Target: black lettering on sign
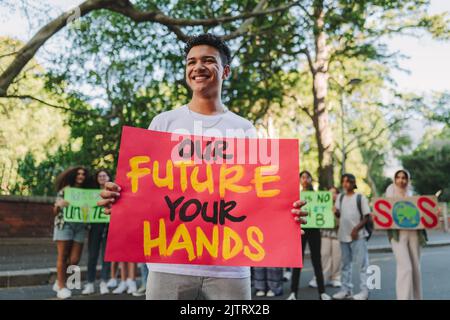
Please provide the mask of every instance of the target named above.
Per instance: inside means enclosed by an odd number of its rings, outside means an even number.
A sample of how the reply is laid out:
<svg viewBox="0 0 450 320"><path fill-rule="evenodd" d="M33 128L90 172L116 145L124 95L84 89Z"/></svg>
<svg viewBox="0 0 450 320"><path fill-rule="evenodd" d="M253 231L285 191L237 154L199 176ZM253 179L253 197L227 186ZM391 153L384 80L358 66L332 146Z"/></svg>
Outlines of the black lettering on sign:
<svg viewBox="0 0 450 320"><path fill-rule="evenodd" d="M316 216L316 225L319 226L323 226L325 224L324 215L320 213L319 212Z"/></svg>
<svg viewBox="0 0 450 320"><path fill-rule="evenodd" d="M73 209L73 213L76 217L77 215L77 220L80 221L82 221L81 210L81 208L79 207L72 207Z"/></svg>
<svg viewBox="0 0 450 320"><path fill-rule="evenodd" d="M318 194L317 197L317 201L320 203L325 203L330 201L330 193L321 193L323 194Z"/></svg>
<svg viewBox="0 0 450 320"><path fill-rule="evenodd" d="M201 211L202 207L201 203L199 200L195 199L190 199L183 204L179 212L180 220L184 222L189 222L195 219ZM188 209L191 205L195 206L195 210L191 215L187 215Z"/></svg>
<svg viewBox="0 0 450 320"><path fill-rule="evenodd" d="M202 140L197 138L194 142L190 139L185 139L179 143L178 148L178 153L181 158L186 159L192 159L195 154L198 159L203 159L207 161L211 160L212 157L215 161L217 158L228 159L232 159L234 154L225 152L228 146L227 142L223 140L207 141L204 150L202 150Z"/></svg>
<svg viewBox="0 0 450 320"><path fill-rule="evenodd" d="M93 221L98 220L103 220L107 219L107 217L104 213L103 207L96 206L95 208L94 206L94 211L92 217L92 219Z"/></svg>
<svg viewBox="0 0 450 320"><path fill-rule="evenodd" d="M174 221L177 214L177 212L181 221L186 222L191 222L201 214L202 219L206 222L216 224L224 225L227 220L234 222L240 222L246 219L246 215L236 216L231 214L231 211L236 207L237 203L234 201L226 201L222 199L220 201L213 201L211 212L208 216L208 209L211 205L211 203L207 202L202 203L199 199L189 199L183 203L185 197L183 196L173 201L167 196L164 197L170 211L170 221ZM176 209L180 207L178 211Z"/></svg>
<svg viewBox="0 0 450 320"><path fill-rule="evenodd" d="M170 210L170 221L174 221L175 219L175 214L176 216L175 210L178 206L184 199L185 197L183 196L178 199L174 202L170 201L172 200L167 196L164 197L164 198Z"/></svg>
<svg viewBox="0 0 450 320"><path fill-rule="evenodd" d="M64 220L72 219L71 218L71 213L69 209L71 207L64 207L63 210L63 214Z"/></svg>

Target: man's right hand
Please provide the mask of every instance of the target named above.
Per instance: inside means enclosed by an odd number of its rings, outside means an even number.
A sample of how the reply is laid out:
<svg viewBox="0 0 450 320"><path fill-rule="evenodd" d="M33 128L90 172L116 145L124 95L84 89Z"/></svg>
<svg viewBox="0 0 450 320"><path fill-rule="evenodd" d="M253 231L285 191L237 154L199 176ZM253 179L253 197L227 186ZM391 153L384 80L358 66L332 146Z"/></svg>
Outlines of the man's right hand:
<svg viewBox="0 0 450 320"><path fill-rule="evenodd" d="M100 194L103 200L97 201L97 205L105 208L104 210L105 214L111 214L111 210L112 204L116 202L116 200L120 197L120 193L121 189L120 186L112 182L107 182L105 185L105 189L102 190Z"/></svg>

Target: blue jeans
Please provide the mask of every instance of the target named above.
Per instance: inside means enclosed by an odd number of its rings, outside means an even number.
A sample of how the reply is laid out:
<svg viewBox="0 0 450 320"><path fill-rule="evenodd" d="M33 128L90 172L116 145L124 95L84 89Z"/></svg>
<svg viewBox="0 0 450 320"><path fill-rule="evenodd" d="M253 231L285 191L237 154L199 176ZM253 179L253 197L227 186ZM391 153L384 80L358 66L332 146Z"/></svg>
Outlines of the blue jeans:
<svg viewBox="0 0 450 320"><path fill-rule="evenodd" d="M352 265L354 261L359 268L360 276L360 288L362 292L368 290L367 285L367 270L369 263L367 244L366 239L359 239L351 242L341 242L342 267L341 268L341 279L342 285L341 289L350 293L352 293L353 286L352 281Z"/></svg>
<svg viewBox="0 0 450 320"><path fill-rule="evenodd" d="M283 268L270 268L254 267L254 281L255 289L263 291L272 290L277 296L283 293Z"/></svg>
<svg viewBox="0 0 450 320"><path fill-rule="evenodd" d="M144 287L145 287L147 283L148 273L149 272L146 263L139 263L138 265L140 269L141 277L141 286Z"/></svg>
<svg viewBox="0 0 450 320"><path fill-rule="evenodd" d="M108 224L104 223L92 223L90 226L88 241L88 268L87 272L88 282L91 283L95 282L96 274L96 270L97 262L100 255L101 261L102 266L101 273L101 280L107 282L110 276L110 262L104 261L104 256L106 245L108 228Z"/></svg>

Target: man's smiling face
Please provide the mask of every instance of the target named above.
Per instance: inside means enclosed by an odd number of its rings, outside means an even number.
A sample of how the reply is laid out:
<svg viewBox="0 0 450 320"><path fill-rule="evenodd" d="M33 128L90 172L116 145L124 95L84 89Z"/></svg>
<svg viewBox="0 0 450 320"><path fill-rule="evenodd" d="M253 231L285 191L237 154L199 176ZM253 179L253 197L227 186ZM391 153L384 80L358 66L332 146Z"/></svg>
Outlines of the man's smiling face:
<svg viewBox="0 0 450 320"><path fill-rule="evenodd" d="M193 92L208 96L212 96L220 93L222 82L229 74L230 70L228 65L223 66L219 51L214 47L207 45L199 45L193 47L189 52L186 58L186 79L187 83Z"/></svg>

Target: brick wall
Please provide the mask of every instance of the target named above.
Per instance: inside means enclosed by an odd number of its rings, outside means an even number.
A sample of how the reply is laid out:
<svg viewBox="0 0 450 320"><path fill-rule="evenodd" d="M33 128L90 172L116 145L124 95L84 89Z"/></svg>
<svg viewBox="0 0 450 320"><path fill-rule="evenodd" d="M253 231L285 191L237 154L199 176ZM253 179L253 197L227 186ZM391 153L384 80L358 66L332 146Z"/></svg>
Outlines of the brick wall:
<svg viewBox="0 0 450 320"><path fill-rule="evenodd" d="M54 219L53 210L54 197L36 197L14 196L0 196L0 237L51 237L53 230L53 221Z"/></svg>

